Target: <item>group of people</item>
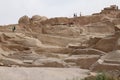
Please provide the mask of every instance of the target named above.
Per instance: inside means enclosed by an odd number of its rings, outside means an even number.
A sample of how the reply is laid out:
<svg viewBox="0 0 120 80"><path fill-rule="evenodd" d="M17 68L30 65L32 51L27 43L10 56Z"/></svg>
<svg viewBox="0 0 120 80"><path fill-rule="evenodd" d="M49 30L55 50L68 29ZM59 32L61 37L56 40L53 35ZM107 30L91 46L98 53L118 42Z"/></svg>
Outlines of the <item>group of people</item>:
<svg viewBox="0 0 120 80"><path fill-rule="evenodd" d="M75 14L74 12L73 17L75 17L73 18L78 17L76 12ZM82 16L81 13L81 11L79 16L81 17Z"/></svg>

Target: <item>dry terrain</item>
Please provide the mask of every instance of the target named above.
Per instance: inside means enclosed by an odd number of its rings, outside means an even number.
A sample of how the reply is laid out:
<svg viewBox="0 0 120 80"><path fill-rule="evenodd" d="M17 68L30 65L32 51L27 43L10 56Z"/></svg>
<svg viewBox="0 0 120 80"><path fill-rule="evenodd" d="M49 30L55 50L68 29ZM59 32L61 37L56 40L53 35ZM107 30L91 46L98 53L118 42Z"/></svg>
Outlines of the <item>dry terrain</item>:
<svg viewBox="0 0 120 80"><path fill-rule="evenodd" d="M75 74L75 77L79 75L80 74L84 75L85 71L80 69L86 69L92 71L106 71L111 72L111 71L115 72L116 71L120 72L120 10L114 5L111 6L103 9L100 13L96 13L92 15L86 16L81 16L70 18L64 17L60 17L48 19L48 18L43 16L35 15L31 18L25 15L18 20L18 24L15 24L0 26L0 66L1 66L0 70L0 74L1 80L35 80L65 80L65 78L72 78ZM12 30L14 26L17 29L13 32Z"/></svg>

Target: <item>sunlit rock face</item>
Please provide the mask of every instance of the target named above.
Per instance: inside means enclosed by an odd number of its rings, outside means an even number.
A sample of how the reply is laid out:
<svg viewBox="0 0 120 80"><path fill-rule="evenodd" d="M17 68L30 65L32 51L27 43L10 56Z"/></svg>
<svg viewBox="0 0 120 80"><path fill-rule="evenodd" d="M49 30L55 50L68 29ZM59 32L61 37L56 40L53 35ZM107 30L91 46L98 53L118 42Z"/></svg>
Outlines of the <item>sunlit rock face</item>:
<svg viewBox="0 0 120 80"><path fill-rule="evenodd" d="M87 16L80 16L71 18L63 17L54 18L48 19L47 17L36 15L32 16L31 18L27 16L24 16L19 19L18 24L15 24L3 26L0 27L0 65L3 66L14 67L12 66L25 67L43 67L72 68L76 68L89 69L94 71L98 71L103 70L103 71L116 70L114 69L120 70L119 56L120 42L120 20L119 15L120 10L116 6L113 6L106 8L99 13ZM12 31L14 26L16 28L14 32Z"/></svg>

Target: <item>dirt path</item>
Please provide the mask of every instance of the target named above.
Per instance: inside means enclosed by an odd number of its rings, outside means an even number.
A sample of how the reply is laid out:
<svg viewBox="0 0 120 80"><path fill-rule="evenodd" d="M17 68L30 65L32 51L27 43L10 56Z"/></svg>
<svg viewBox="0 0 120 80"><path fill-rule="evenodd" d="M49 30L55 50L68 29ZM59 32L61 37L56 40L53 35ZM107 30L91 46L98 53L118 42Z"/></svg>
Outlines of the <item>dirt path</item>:
<svg viewBox="0 0 120 80"><path fill-rule="evenodd" d="M88 72L90 71L76 68L21 68L15 67L17 68L13 67L9 68L11 67L0 67L0 80L69 80L67 79L72 80L74 78L81 78L79 79L86 77Z"/></svg>

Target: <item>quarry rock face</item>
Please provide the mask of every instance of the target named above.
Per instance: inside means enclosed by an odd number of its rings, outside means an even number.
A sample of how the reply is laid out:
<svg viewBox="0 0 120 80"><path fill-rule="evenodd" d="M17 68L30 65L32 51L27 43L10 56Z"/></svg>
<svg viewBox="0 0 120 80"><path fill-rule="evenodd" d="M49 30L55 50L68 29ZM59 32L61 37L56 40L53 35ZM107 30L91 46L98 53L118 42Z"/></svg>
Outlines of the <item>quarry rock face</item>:
<svg viewBox="0 0 120 80"><path fill-rule="evenodd" d="M82 31L79 27L73 26L75 27L69 27L66 25L58 25L54 26L50 26L52 27L48 26L46 26L42 29L44 29L44 33L47 34L57 35L62 36L79 36Z"/></svg>
<svg viewBox="0 0 120 80"><path fill-rule="evenodd" d="M109 34L113 34L115 32L114 28L114 24L110 23L112 22L107 21L105 22L100 22L89 24L85 27L87 27L87 33L90 34L105 34L105 35Z"/></svg>
<svg viewBox="0 0 120 80"><path fill-rule="evenodd" d="M105 70L109 70L107 71L113 70L111 71L118 70L119 72L120 68L119 69L120 65L120 58L119 60L120 54L120 50L117 50L113 51L105 55L101 58L102 62L100 63L99 61L95 66L94 64L94 68L92 65L93 68L92 69L93 71L98 70L98 71Z"/></svg>
<svg viewBox="0 0 120 80"><path fill-rule="evenodd" d="M0 66L4 66L11 67L15 66L20 67L42 67L73 68L77 68L88 69L92 71L102 71L120 70L120 55L119 57L120 51L119 52L120 46L120 16L119 18L120 10L116 7L118 6L111 6L107 8L105 8L99 13L87 16L80 16L71 18L63 17L53 18L49 19L43 16L35 15L30 18L28 16L24 16L19 19L18 24L9 25L0 27ZM16 29L13 33L12 29L15 25Z"/></svg>
<svg viewBox="0 0 120 80"><path fill-rule="evenodd" d="M120 18L120 13L118 14L117 14L116 18Z"/></svg>
<svg viewBox="0 0 120 80"><path fill-rule="evenodd" d="M101 40L97 42L99 43L95 43L97 44L93 47L96 49L106 52L113 51L115 47L116 43L116 38L112 37L110 38L109 36L108 38L101 39Z"/></svg>

